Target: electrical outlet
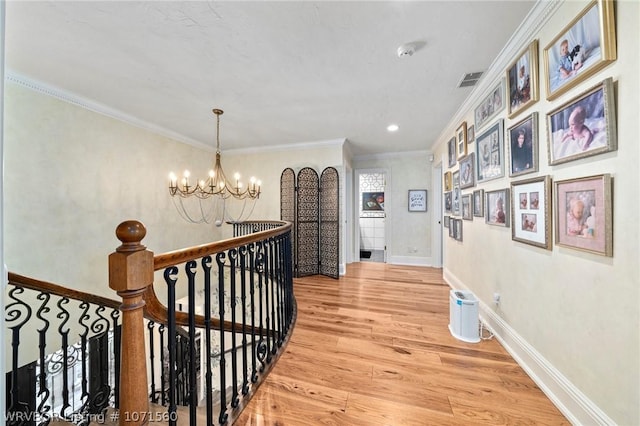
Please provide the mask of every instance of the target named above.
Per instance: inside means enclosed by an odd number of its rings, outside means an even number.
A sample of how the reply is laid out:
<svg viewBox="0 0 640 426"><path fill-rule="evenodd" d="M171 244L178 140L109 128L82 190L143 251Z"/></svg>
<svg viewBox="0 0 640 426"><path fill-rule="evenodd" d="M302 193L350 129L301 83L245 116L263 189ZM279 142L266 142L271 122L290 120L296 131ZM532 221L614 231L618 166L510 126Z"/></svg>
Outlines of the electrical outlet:
<svg viewBox="0 0 640 426"><path fill-rule="evenodd" d="M493 295L493 299L496 306L500 304L500 294L497 292L496 291Z"/></svg>

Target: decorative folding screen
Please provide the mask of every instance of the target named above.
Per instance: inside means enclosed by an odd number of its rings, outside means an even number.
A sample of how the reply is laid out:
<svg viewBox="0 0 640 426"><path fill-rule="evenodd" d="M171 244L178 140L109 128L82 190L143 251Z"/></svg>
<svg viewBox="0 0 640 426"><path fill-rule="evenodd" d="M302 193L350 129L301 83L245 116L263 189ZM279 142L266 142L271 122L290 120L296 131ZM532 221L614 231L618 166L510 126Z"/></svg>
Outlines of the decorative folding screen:
<svg viewBox="0 0 640 426"><path fill-rule="evenodd" d="M339 186L338 173L335 168L327 168L323 171L321 180L314 169L306 167L298 171L297 186L293 170L289 168L285 169L281 176L281 219L294 223L294 263L295 267L294 276L299 277L321 274L335 278L339 277Z"/></svg>
<svg viewBox="0 0 640 426"><path fill-rule="evenodd" d="M281 220L289 221L294 224L292 232L292 251L294 258L294 268L295 266L295 258L297 251L297 237L295 205L296 201L295 174L292 168L287 168L282 172L280 184L280 202Z"/></svg>
<svg viewBox="0 0 640 426"><path fill-rule="evenodd" d="M318 252L319 242L319 180L317 172L309 167L305 167L298 172L297 181L297 213L296 217L297 237L297 276L300 277L311 275L315 275L319 273L319 256Z"/></svg>
<svg viewBox="0 0 640 426"><path fill-rule="evenodd" d="M335 168L329 167L322 172L320 179L320 239L319 243L320 251L320 274L336 278L339 276L339 184L338 173Z"/></svg>

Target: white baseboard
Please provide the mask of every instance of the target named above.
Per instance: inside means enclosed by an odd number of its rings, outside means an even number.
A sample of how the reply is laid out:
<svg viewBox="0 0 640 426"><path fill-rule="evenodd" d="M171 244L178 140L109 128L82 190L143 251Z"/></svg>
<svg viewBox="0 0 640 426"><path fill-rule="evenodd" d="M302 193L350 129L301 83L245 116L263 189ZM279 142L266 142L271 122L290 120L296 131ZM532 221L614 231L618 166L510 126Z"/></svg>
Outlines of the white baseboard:
<svg viewBox="0 0 640 426"><path fill-rule="evenodd" d="M493 310L481 301L479 301L480 313L480 320L494 335L502 345L570 422L575 425L615 425L616 423L609 417L533 347ZM451 288L466 290L471 290L446 268L443 268L443 278Z"/></svg>
<svg viewBox="0 0 640 426"><path fill-rule="evenodd" d="M344 276L346 273L346 264L344 263L340 263L339 266L339 276Z"/></svg>
<svg viewBox="0 0 640 426"><path fill-rule="evenodd" d="M425 266L427 267L432 266L432 259L429 257L422 257L400 256L390 256L388 259L388 263L397 265L420 266Z"/></svg>

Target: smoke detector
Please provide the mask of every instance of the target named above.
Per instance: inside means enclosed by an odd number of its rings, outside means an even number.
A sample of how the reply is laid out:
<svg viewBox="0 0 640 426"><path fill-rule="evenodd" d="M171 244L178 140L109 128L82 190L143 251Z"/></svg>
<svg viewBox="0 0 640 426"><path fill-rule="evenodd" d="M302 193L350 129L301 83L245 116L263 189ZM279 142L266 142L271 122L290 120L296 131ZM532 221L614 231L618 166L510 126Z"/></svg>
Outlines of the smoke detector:
<svg viewBox="0 0 640 426"><path fill-rule="evenodd" d="M398 47L397 52L398 57L402 58L403 57L411 56L414 54L416 47L414 43L405 43Z"/></svg>

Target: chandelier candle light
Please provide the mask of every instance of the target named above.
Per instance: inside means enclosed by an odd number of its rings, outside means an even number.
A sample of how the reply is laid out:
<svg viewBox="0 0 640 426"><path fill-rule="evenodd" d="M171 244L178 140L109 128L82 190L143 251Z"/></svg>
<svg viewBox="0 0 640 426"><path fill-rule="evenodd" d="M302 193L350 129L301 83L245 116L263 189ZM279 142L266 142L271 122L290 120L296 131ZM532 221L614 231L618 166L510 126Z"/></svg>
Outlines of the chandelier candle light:
<svg viewBox="0 0 640 426"><path fill-rule="evenodd" d="M194 185L190 183L190 172L186 169L179 185L177 177L172 171L169 176L169 191L175 203L176 198L180 198L180 206L176 205L181 216L192 223L209 223L214 215L218 216L215 225L220 226L225 217L235 222L243 221L242 217L245 210L243 205L241 212L236 218L232 218L226 208L225 200L231 198L245 201L258 199L261 191L261 181L251 176L249 183L245 188L237 172L233 177L233 182L229 182L226 177L221 165L220 142L219 136L220 130L220 116L224 112L220 109L212 109L217 118L216 141L216 155L214 167L210 170L208 179L196 181ZM200 200L200 218L193 219L193 214L189 214L182 200L187 198L196 198ZM213 204L206 214L201 201L212 197L222 202L222 208L217 208Z"/></svg>

